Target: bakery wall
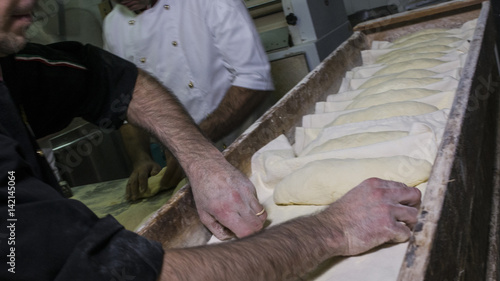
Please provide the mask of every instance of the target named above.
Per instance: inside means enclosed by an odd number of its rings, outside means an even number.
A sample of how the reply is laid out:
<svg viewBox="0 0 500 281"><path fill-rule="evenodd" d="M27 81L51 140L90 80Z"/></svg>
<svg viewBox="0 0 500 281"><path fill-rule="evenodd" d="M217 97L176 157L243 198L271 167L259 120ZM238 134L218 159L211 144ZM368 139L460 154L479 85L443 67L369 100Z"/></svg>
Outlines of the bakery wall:
<svg viewBox="0 0 500 281"><path fill-rule="evenodd" d="M399 12L404 11L406 6L411 0L344 0L344 4L347 14L347 15L351 15L357 12L364 10L368 10L384 6L395 5L398 9Z"/></svg>
<svg viewBox="0 0 500 281"><path fill-rule="evenodd" d="M35 22L30 28L28 35L31 42L46 44L54 42L65 41L79 41L83 43L87 43L102 47L102 17L99 8L99 4L103 1L99 0L39 0L37 9L35 13Z"/></svg>

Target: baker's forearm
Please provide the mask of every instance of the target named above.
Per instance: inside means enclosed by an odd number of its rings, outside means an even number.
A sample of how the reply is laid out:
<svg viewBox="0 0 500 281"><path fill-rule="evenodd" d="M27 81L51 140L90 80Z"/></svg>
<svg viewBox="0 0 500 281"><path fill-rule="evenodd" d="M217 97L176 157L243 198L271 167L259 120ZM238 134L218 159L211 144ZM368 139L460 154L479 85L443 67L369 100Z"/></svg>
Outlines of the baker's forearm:
<svg viewBox="0 0 500 281"><path fill-rule="evenodd" d="M200 127L205 134L213 141L216 142L239 126L266 97L266 92L234 86L232 86L228 91L218 107L205 119L200 123Z"/></svg>
<svg viewBox="0 0 500 281"><path fill-rule="evenodd" d="M219 160L224 159L218 151L203 135L190 116L174 95L169 92L154 78L140 70L137 80L132 99L128 108L127 117L130 123L136 124L152 134L171 151L189 176L191 165L196 165L202 160L212 159Z"/></svg>
<svg viewBox="0 0 500 281"><path fill-rule="evenodd" d="M262 209L262 205L258 202L253 184L239 171L227 161L219 150L205 137L175 96L166 90L157 80L141 71L139 72L133 95L127 111L128 120L132 123L137 124L153 134L177 159L189 179L198 212L201 220L214 235L220 239L227 239L229 236L226 229L228 229L238 237L247 236L261 229L266 216L255 216Z"/></svg>
<svg viewBox="0 0 500 281"><path fill-rule="evenodd" d="M238 241L195 248L170 250L166 250L162 271L161 280L215 280L220 281L231 280L297 280L307 272L313 269L329 257L357 255L387 242L403 242L408 240L411 235L411 230L417 222L417 215L420 204L421 192L416 188L407 186L401 183L372 178L364 181L321 212L315 215L296 219L266 230L256 235Z"/></svg>
<svg viewBox="0 0 500 281"><path fill-rule="evenodd" d="M342 253L344 234L333 227L325 227L325 225L335 225L333 221L325 221L319 216L312 216L297 219L284 224L278 227L271 228L254 236L234 242L187 249L166 251L162 271L162 280L238 280L261 281L296 280L307 272L314 269L318 264L330 257Z"/></svg>
<svg viewBox="0 0 500 281"><path fill-rule="evenodd" d="M137 163L146 160L152 160L150 153L150 147L149 134L143 130L136 126L130 124L126 124L122 126L121 125L120 130L124 144L126 150L133 163Z"/></svg>

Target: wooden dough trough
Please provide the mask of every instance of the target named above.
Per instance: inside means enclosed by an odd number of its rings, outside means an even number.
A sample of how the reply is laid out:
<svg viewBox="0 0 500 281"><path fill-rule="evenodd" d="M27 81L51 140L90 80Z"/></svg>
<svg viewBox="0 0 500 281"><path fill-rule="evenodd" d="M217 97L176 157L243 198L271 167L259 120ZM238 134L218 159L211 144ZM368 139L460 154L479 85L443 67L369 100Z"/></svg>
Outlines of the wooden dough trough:
<svg viewBox="0 0 500 281"><path fill-rule="evenodd" d="M312 113L316 102L325 100L328 94L336 93L346 72L356 66L361 65L361 50L369 49L372 40L393 40L401 36L426 28L457 28L467 21L478 18L477 26L443 138L428 184L419 216L419 221L409 245L399 273L399 280L498 280L499 230L498 218L499 208L499 182L498 163L500 156L498 149L498 133L500 81L494 51L497 35L491 14L489 2L471 0L448 2L367 22L355 27L353 35L311 72L224 152L227 159L246 174L250 176L250 159L256 151L279 135L284 134L293 142L295 126L299 126L303 115ZM211 235L199 220L190 189L187 185L137 231L142 235L160 242L166 247L181 247L205 244Z"/></svg>

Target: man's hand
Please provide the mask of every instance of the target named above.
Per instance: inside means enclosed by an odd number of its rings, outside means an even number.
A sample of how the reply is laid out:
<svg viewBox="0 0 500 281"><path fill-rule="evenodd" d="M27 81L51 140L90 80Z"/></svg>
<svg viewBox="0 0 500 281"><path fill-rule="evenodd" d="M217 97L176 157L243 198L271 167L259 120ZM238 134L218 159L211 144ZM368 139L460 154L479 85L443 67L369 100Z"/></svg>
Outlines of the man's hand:
<svg viewBox="0 0 500 281"><path fill-rule="evenodd" d="M201 220L218 239L224 240L234 236L241 237L245 237L258 231L262 228L267 216L265 212L260 215L256 215L263 210L263 206L259 202L256 196L255 188L248 178L227 162L220 160L207 159L197 163L197 177L189 178L197 208Z"/></svg>
<svg viewBox="0 0 500 281"><path fill-rule="evenodd" d="M418 189L394 182L372 178L366 180L318 214L297 218L276 226L244 239L200 247L166 250L161 280L257 280L262 281L297 280L330 257L360 254L387 242L404 242L410 237L410 230L416 222L421 193ZM198 268L195 272L190 268Z"/></svg>
<svg viewBox="0 0 500 281"><path fill-rule="evenodd" d="M148 187L148 178L151 176L157 175L161 169L160 165L153 161L143 161L135 165L130 177L127 183L126 190L126 196L127 200L137 200L143 197L142 195L147 191Z"/></svg>
<svg viewBox="0 0 500 281"><path fill-rule="evenodd" d="M191 185L199 214L202 221L219 239L229 238L229 232L224 229L223 225L238 237L246 236L261 229L266 218L265 214L259 216L255 215L263 209L257 199L253 185L244 175L231 165L201 132L175 96L159 83L155 78L143 71L139 70L134 92L127 111L127 119L130 124L138 125L158 139L177 159L185 171Z"/></svg>
<svg viewBox="0 0 500 281"><path fill-rule="evenodd" d="M166 162L166 169L165 173L162 178L160 184L161 186L167 188L165 189L175 188L181 181L185 176L183 169L175 158L170 152L166 150L165 152Z"/></svg>
<svg viewBox="0 0 500 281"><path fill-rule="evenodd" d="M344 240L340 245L338 255L355 255L369 250L379 245L389 242L403 242L408 240L411 235L411 230L417 222L417 215L421 200L421 192L416 188L407 186L401 183L373 178L364 181L326 209L320 216L328 222L342 229Z"/></svg>

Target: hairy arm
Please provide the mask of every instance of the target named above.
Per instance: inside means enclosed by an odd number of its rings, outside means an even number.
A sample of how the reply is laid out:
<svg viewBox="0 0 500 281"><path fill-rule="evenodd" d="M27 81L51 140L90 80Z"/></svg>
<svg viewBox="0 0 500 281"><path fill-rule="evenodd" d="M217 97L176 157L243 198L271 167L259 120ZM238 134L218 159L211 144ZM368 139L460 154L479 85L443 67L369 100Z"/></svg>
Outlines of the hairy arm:
<svg viewBox="0 0 500 281"><path fill-rule="evenodd" d="M369 250L384 243L406 241L412 235L410 230L416 223L421 194L418 189L399 183L372 178L365 181L349 192L342 198L329 206L326 210L315 215L296 219L266 230L258 234L237 241L194 248L169 250L166 251L160 280L257 280L261 281L296 280L330 257L337 256L355 255Z"/></svg>
<svg viewBox="0 0 500 281"><path fill-rule="evenodd" d="M200 127L202 131L211 141L215 142L237 128L251 113L262 101L266 95L266 91L260 91L234 86L232 86L227 93L219 105L206 119L201 122ZM133 162L134 168L127 184L126 194L128 199L135 200L141 198L148 187L148 177L155 175L160 171L161 167L155 163L150 154L149 141L149 135L141 129L132 125L128 124L121 127L121 131L127 152ZM175 158L171 157L169 152L166 151L167 169L161 180L160 185L164 188L169 188L174 187L183 179L183 172Z"/></svg>
<svg viewBox="0 0 500 281"><path fill-rule="evenodd" d="M265 98L268 92L264 91L261 91L235 86L231 86L217 108L206 118L200 123L200 128L212 141L216 142L226 135L237 128L254 110Z"/></svg>
<svg viewBox="0 0 500 281"><path fill-rule="evenodd" d="M175 156L186 173L193 190L193 194L198 212L202 221L218 239L225 239L229 237L225 227L239 237L247 236L261 229L266 216L255 216L262 209L262 205L258 202L253 184L240 172L226 161L223 156L202 133L176 98L154 78L140 70L129 107L127 113L128 122L138 125L156 137Z"/></svg>
<svg viewBox="0 0 500 281"><path fill-rule="evenodd" d="M244 121L262 101L266 97L266 92L262 91L253 90L236 86L232 86L228 91L219 105L208 117L201 122L200 127L202 131L211 141L216 142L233 131L244 122ZM174 187L183 179L183 172L175 158L166 156L167 162L167 169L161 181L161 185L167 187Z"/></svg>

